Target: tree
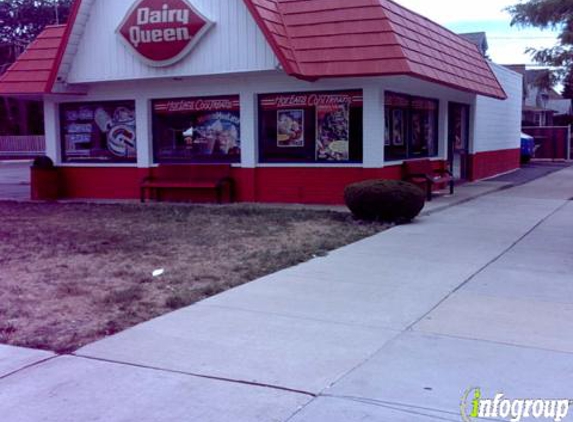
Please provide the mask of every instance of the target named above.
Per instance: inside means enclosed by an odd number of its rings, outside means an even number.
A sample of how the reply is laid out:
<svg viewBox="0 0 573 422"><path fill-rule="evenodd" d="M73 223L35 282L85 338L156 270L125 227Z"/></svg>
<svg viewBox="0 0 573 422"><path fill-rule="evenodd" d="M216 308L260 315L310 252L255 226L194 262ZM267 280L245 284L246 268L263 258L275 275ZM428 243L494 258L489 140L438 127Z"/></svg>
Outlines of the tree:
<svg viewBox="0 0 573 422"><path fill-rule="evenodd" d="M37 37L40 32L48 25L66 22L71 8L72 0L11 0L7 1L0 1L0 44L4 46L9 46L13 48L20 49L24 48Z"/></svg>
<svg viewBox="0 0 573 422"><path fill-rule="evenodd" d="M565 98L569 99L573 99L573 69L569 69L569 70L566 75L563 82L563 90L562 94Z"/></svg>
<svg viewBox="0 0 573 422"><path fill-rule="evenodd" d="M573 0L529 0L510 7L507 9L512 16L512 25L536 27L542 29L551 29L559 31L558 44L552 48L540 49L538 50L531 48L527 50L536 62L556 68L556 72L552 73L553 83L564 80L567 75L572 75L573 69Z"/></svg>

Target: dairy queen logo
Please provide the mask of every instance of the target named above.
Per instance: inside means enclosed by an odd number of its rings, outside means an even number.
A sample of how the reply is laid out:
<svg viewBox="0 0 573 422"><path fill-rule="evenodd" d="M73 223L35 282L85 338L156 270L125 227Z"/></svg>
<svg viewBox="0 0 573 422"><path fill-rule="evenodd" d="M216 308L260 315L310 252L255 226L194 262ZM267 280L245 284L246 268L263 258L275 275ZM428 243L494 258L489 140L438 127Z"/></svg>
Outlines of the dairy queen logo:
<svg viewBox="0 0 573 422"><path fill-rule="evenodd" d="M138 0L131 8L116 31L122 41L137 55L145 62L152 66L169 66L179 61L189 53L205 33L209 30L213 23L192 6L187 0Z"/></svg>

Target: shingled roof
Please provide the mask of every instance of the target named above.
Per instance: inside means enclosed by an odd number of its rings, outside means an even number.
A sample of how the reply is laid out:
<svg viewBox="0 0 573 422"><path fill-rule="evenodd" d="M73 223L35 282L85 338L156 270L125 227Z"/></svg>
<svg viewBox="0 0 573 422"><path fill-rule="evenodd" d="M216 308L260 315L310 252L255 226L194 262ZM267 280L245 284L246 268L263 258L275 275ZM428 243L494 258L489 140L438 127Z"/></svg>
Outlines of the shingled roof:
<svg viewBox="0 0 573 422"><path fill-rule="evenodd" d="M287 73L303 79L317 79L327 77L399 75L408 75L449 86L454 88L505 100L506 95L486 60L474 44L424 17L388 0L244 0L272 46Z"/></svg>
<svg viewBox="0 0 573 422"><path fill-rule="evenodd" d="M48 26L44 30L28 47L0 78L0 94L5 95L26 95L24 94L35 95L42 94L51 92L56 67L58 63L58 57L61 50L65 31L67 25L61 25L57 26Z"/></svg>
<svg viewBox="0 0 573 422"><path fill-rule="evenodd" d="M345 77L407 75L461 90L504 100L506 95L487 62L474 44L424 17L388 0L243 0L272 47L286 73L297 78L309 80L332 77ZM43 94L51 92L73 22L73 17L68 28L60 26L47 28L0 80L0 95L15 94ZM74 9L77 13L82 0L76 0Z"/></svg>

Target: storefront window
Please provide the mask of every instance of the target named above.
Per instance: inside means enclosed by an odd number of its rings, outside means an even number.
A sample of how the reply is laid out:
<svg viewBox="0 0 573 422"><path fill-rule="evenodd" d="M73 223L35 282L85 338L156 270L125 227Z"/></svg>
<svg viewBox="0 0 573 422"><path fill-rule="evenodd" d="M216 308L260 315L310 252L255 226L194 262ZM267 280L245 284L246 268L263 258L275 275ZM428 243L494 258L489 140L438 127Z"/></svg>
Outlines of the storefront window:
<svg viewBox="0 0 573 422"><path fill-rule="evenodd" d="M286 94L259 95L259 142L260 162L267 163L362 163L363 148L362 143L362 91Z"/></svg>
<svg viewBox="0 0 573 422"><path fill-rule="evenodd" d="M153 101L153 128L155 161L159 163L240 163L241 146L240 133L240 101L238 96L219 97L177 99L157 100Z"/></svg>
<svg viewBox="0 0 573 422"><path fill-rule="evenodd" d="M392 93L387 93L385 99L385 153L386 161L423 157L431 157L438 155L438 134L439 102L435 100Z"/></svg>
<svg viewBox="0 0 573 422"><path fill-rule="evenodd" d="M136 163L136 149L135 101L110 101L108 102L72 103L65 103L60 105L60 114L63 162L93 162Z"/></svg>

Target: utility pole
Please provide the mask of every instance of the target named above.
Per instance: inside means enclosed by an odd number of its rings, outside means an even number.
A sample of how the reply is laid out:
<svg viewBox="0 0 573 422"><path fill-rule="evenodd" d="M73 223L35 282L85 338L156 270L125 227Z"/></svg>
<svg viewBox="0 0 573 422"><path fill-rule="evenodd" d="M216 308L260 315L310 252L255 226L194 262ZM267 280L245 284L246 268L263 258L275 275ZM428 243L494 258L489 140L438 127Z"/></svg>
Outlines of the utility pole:
<svg viewBox="0 0 573 422"><path fill-rule="evenodd" d="M56 25L58 25L60 24L59 17L59 11L58 7L59 5L59 1L57 0L55 0L55 11Z"/></svg>

